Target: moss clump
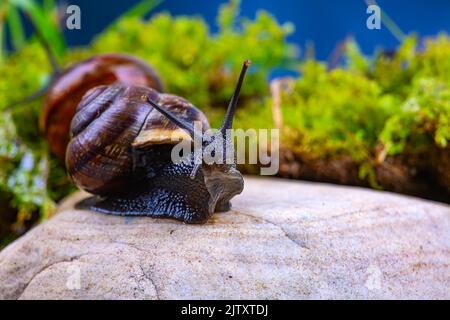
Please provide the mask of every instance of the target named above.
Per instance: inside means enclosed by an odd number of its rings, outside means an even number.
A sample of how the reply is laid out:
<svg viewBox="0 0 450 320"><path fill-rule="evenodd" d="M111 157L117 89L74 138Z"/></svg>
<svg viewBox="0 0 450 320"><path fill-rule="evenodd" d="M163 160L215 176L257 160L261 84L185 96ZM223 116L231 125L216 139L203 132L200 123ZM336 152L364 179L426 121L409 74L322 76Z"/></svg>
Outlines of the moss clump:
<svg viewBox="0 0 450 320"><path fill-rule="evenodd" d="M242 61L249 57L253 64L243 89L236 121L236 128L273 128L272 100L268 83L271 70L277 67L298 66L301 76L290 81L289 89L281 92L280 105L282 117L281 136L282 149L280 175L285 176L368 186L429 196L431 187L440 183L450 192L449 144L450 132L450 38L444 34L419 44L412 35L393 53L377 52L372 59L361 55L356 42L348 41L342 63L330 71L326 65L311 58L302 61L296 60L294 47L285 40L294 28L289 24L279 24L268 12L260 11L253 20L240 18L238 14L239 2L234 0L221 7L217 20L219 31L213 34L201 17L174 17L166 13L156 15L148 21L134 17L121 19L96 37L90 46L68 50L59 60L66 66L99 53L118 52L133 54L152 64L159 72L169 92L185 97L208 114L212 127L218 127L233 90ZM8 110L3 107L32 93L48 81L50 69L42 48L32 41L0 63L0 193L1 206L0 215L0 237L11 239L32 223L51 214L54 203L74 189L65 174L64 167L48 154L46 142L39 133L38 120L43 100ZM246 167L248 173L254 169Z"/></svg>

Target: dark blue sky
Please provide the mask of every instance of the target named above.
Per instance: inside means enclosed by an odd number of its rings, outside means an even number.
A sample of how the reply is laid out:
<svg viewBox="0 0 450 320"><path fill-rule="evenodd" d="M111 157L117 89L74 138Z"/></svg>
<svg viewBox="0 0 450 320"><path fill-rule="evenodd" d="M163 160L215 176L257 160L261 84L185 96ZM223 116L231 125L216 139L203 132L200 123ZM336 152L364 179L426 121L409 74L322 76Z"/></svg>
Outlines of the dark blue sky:
<svg viewBox="0 0 450 320"><path fill-rule="evenodd" d="M360 45L365 53L370 53L379 46L388 49L394 48L399 44L396 39L383 25L381 30L370 30L366 28L366 5L364 0L342 0L338 1L324 0L275 0L242 0L241 15L253 18L258 9L264 9L270 11L281 22L291 21L295 24L296 30L289 40L303 47L307 42L314 42L317 57L321 59L327 59L338 41L342 40L348 35L353 35ZM415 31L421 36L434 35L441 30L450 33L450 0L377 0L380 6L399 26L404 33ZM88 43L94 34L99 32L113 19L126 9L140 0L65 0L60 3L80 5L82 13L82 31L66 31L65 35L69 45L80 45ZM219 5L225 1L217 0L197 0L193 1L179 0L166 0L153 12L168 11L175 15L202 15L210 24L215 31L215 18Z"/></svg>

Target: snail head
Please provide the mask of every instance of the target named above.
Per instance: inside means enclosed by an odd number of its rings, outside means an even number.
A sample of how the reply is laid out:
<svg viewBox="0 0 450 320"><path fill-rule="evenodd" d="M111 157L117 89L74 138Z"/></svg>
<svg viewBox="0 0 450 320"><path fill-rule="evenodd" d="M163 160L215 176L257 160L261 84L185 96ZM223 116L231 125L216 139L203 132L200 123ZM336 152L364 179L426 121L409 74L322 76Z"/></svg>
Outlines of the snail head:
<svg viewBox="0 0 450 320"><path fill-rule="evenodd" d="M143 97L147 102L180 128L186 131L193 140L202 141L203 148L208 147L220 152L224 160L220 163L208 163L204 160L197 162L194 166L190 175L193 180L196 176L198 171L201 167L206 184L213 201L210 205L210 210L228 210L229 200L235 195L240 193L243 189L243 179L241 174L236 168L234 153L234 147L231 130L240 92L246 72L251 62L247 59L243 64L235 90L229 104L222 124L215 135L206 144L200 132L196 131L193 124L177 117L176 115L164 108L148 97Z"/></svg>

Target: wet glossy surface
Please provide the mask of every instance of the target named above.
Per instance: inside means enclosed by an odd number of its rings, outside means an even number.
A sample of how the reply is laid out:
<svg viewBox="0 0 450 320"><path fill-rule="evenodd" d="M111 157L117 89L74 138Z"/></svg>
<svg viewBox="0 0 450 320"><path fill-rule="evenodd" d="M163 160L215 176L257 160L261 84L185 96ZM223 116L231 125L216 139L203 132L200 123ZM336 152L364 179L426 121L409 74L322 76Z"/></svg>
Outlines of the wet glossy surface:
<svg viewBox="0 0 450 320"><path fill-rule="evenodd" d="M50 88L47 97L40 121L40 125L48 140L52 152L61 159L64 159L67 144L69 140L69 133L70 123L77 107L83 96L91 89L100 85L109 85L116 82L128 85L141 85L156 89L158 91L163 91L163 86L158 76L153 68L143 61L130 56L117 54L106 54L99 55L74 65L57 78Z"/></svg>

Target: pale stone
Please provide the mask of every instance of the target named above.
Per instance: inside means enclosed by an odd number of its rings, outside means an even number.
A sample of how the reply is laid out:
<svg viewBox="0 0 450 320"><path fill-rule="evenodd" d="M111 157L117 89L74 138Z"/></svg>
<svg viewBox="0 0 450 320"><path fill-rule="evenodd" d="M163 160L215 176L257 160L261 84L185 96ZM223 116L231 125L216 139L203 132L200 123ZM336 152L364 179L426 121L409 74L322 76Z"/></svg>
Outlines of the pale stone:
<svg viewBox="0 0 450 320"><path fill-rule="evenodd" d="M244 192L233 200L233 211L216 215L205 225L188 225L171 220L117 217L73 209L73 204L87 195L78 193L68 199L55 217L40 225L0 252L0 299L59 299L98 299L278 299L329 298L450 299L450 206L404 196L364 189L273 179L247 178Z"/></svg>

